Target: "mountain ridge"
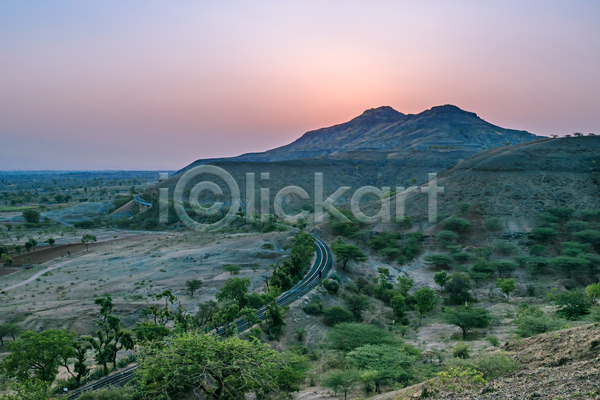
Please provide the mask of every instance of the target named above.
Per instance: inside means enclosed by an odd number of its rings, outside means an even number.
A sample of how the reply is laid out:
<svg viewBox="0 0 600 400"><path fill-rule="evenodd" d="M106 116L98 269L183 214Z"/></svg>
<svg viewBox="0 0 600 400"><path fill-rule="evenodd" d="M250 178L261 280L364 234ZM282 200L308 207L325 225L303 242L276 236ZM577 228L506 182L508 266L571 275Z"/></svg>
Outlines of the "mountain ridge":
<svg viewBox="0 0 600 400"><path fill-rule="evenodd" d="M395 151L399 150L443 148L468 150L477 152L509 144L515 144L535 140L541 137L522 130L507 129L492 124L478 117L476 113L463 110L456 106L448 104L434 107L417 114L404 114L387 105L366 110L360 115L344 123L309 131L291 143L265 152L247 153L234 157L207 159L198 159L176 173L182 173L196 166L219 161L258 162L280 161L305 158L311 158L359 150Z"/></svg>

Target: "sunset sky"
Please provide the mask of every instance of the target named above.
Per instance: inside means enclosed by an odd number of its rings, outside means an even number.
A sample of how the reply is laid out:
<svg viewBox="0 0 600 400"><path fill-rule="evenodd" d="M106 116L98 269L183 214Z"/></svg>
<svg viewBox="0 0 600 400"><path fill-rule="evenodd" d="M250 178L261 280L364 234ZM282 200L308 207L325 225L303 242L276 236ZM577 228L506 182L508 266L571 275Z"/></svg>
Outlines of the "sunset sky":
<svg viewBox="0 0 600 400"><path fill-rule="evenodd" d="M230 156L270 149L293 141L307 131L347 121L369 108L388 105L403 113L417 113L436 105L454 104L502 127L526 130L541 135L600 132L600 4L597 0L547 1L295 1L170 1L4 0L0 2L0 170L178 169L199 158Z"/></svg>

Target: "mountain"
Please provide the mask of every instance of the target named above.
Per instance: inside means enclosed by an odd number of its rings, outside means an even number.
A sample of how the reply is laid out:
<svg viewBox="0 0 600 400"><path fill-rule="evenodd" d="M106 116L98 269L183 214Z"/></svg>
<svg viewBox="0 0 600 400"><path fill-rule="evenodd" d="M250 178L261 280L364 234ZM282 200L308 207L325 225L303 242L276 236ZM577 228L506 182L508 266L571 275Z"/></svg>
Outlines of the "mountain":
<svg viewBox="0 0 600 400"><path fill-rule="evenodd" d="M495 147L526 142L537 139L537 136L525 131L506 129L489 123L480 118L474 113L465 111L453 105L436 106L418 114L404 114L386 106L367 110L359 116L345 123L308 132L295 141L287 145L261 153L248 153L237 157L227 158L197 160L177 173L182 173L195 166L218 161L270 162L297 159L310 158L353 151L399 151L413 149L423 150L432 149L448 149L463 150L476 153Z"/></svg>

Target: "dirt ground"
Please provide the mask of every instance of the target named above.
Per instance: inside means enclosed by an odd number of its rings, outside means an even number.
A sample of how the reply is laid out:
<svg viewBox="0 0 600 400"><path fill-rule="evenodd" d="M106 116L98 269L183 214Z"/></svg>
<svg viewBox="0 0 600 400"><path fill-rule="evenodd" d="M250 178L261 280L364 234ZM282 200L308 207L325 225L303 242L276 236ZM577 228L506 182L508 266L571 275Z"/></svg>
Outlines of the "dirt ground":
<svg viewBox="0 0 600 400"><path fill-rule="evenodd" d="M109 240L110 235L104 235L104 240L90 247L89 253L83 250L67 256L63 253L67 247L57 246L53 249L39 250L40 254L61 256L28 269L0 277L0 323L11 321L21 322L26 328L35 330L62 327L71 329L81 334L91 332L98 310L93 303L94 297L107 293L113 297L116 312L127 325L133 325L140 317L140 310L148 307L153 302L150 296L158 294L167 289L171 290L190 313L195 313L197 302L213 298L216 292L232 275L221 268L226 265L235 264L243 268L237 277L249 278L252 284L250 290L263 287L263 275L267 275L272 263L279 262L287 255L293 232L256 233L232 235L164 233L156 232L135 235ZM185 280L200 279L205 284L192 298L186 293ZM260 247L269 242L274 249Z"/></svg>

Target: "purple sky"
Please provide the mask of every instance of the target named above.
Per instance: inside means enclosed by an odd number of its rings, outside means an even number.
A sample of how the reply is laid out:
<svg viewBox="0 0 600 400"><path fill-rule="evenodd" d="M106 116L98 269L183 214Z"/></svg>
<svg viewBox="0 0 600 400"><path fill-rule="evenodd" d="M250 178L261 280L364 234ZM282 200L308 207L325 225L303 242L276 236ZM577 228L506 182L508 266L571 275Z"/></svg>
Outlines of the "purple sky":
<svg viewBox="0 0 600 400"><path fill-rule="evenodd" d="M176 1L31 1L5 0L0 3L0 170L29 169L178 169L199 158L230 156L269 149L291 142L306 131L347 121L369 108L388 105L404 113L417 113L436 105L453 104L477 114L491 123L543 135L600 132L600 2L596 1L362 1Z"/></svg>

